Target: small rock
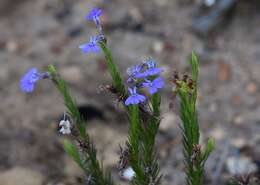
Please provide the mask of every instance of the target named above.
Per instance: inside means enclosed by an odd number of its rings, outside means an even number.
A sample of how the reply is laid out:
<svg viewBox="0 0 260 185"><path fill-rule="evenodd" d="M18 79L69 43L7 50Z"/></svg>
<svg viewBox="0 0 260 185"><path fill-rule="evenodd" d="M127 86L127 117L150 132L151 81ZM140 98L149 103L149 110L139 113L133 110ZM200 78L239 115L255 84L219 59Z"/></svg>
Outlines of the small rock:
<svg viewBox="0 0 260 185"><path fill-rule="evenodd" d="M163 44L161 41L157 41L153 44L153 48L154 52L158 54L162 52L163 50L164 45Z"/></svg>
<svg viewBox="0 0 260 185"><path fill-rule="evenodd" d="M241 104L241 97L239 95L235 95L231 97L233 98L231 99L233 104L238 106L239 105Z"/></svg>
<svg viewBox="0 0 260 185"><path fill-rule="evenodd" d="M235 175L242 175L256 172L257 171L257 167L256 164L254 164L250 158L246 157L231 157L227 159L226 164L227 170L228 170L230 174Z"/></svg>
<svg viewBox="0 0 260 185"><path fill-rule="evenodd" d="M218 79L221 81L225 81L229 79L230 77L230 66L227 64L223 62L220 62L219 66Z"/></svg>
<svg viewBox="0 0 260 185"><path fill-rule="evenodd" d="M239 148L244 148L242 147L246 146L247 143L245 139L243 138L235 138L231 140L231 143L234 147Z"/></svg>
<svg viewBox="0 0 260 185"><path fill-rule="evenodd" d="M248 84L246 88L247 92L250 92L248 93L253 94L257 92L258 88L256 84L252 82Z"/></svg>
<svg viewBox="0 0 260 185"><path fill-rule="evenodd" d="M166 132L170 130L168 129L173 129L175 127L176 123L176 115L174 113L170 112L167 112L169 113L165 113L163 116L163 119L161 121L159 130L160 129L161 131L165 131Z"/></svg>
<svg viewBox="0 0 260 185"><path fill-rule="evenodd" d="M237 125L241 125L244 121L244 117L242 115L238 115L233 118L233 123Z"/></svg>
<svg viewBox="0 0 260 185"><path fill-rule="evenodd" d="M213 6L216 2L216 0L204 0L204 4L209 7Z"/></svg>
<svg viewBox="0 0 260 185"><path fill-rule="evenodd" d="M142 22L143 21L143 17L139 9L134 7L133 7L129 9L129 15L137 22Z"/></svg>
<svg viewBox="0 0 260 185"><path fill-rule="evenodd" d="M17 45L19 45L17 41L13 40L9 40L6 45L6 49L10 52L16 52L18 50L19 46Z"/></svg>
<svg viewBox="0 0 260 185"><path fill-rule="evenodd" d="M42 185L45 179L43 175L40 173L34 170L28 168L16 167L14 168L13 168L0 174L0 185Z"/></svg>
<svg viewBox="0 0 260 185"><path fill-rule="evenodd" d="M225 129L224 131L222 128L214 128L210 133L210 134L214 139L218 140L222 140L226 135Z"/></svg>
<svg viewBox="0 0 260 185"><path fill-rule="evenodd" d="M83 76L82 75L81 69L79 67L75 66L68 66L61 68L60 73L61 75L65 80L66 81L70 83L77 83L82 80Z"/></svg>

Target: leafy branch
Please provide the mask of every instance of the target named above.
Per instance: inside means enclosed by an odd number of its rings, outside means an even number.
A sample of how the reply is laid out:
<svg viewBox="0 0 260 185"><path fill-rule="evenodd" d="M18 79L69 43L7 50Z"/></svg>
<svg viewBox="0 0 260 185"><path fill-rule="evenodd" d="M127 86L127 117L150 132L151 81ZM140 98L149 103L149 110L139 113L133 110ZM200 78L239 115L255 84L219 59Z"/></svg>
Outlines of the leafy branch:
<svg viewBox="0 0 260 185"><path fill-rule="evenodd" d="M55 67L52 65L48 65L48 71L51 76L51 78L57 88L63 97L65 106L66 106L71 117L75 123L75 127L73 128L72 133L73 138L77 141L78 147L70 141L65 140L64 145L65 150L74 160L81 168L85 173L88 179L94 182L98 185L112 185L114 184L109 173L105 174L103 169L97 158L97 152L95 146L91 143L89 135L86 132L85 124L82 119L78 109L75 102L71 96L64 80L60 77L56 71Z"/></svg>
<svg viewBox="0 0 260 185"><path fill-rule="evenodd" d="M183 151L185 159L186 171L186 185L202 185L203 181L204 173L204 169L205 163L214 148L214 141L210 138L206 144L204 151L199 143L200 135L200 131L198 121L198 117L196 107L197 92L198 76L199 73L198 68L198 60L194 51L192 53L190 60L191 65L192 69L192 75L191 79L179 80L181 79L176 79L176 85L177 87L176 91L180 98L180 115L182 122L182 133Z"/></svg>

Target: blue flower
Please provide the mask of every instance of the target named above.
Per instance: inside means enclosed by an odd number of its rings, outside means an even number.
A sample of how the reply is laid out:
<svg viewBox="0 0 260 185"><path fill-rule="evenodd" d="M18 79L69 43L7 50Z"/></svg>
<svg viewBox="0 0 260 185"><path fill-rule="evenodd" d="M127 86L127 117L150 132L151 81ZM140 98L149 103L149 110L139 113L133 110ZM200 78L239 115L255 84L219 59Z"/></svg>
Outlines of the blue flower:
<svg viewBox="0 0 260 185"><path fill-rule="evenodd" d="M100 48L98 44L99 39L100 41L100 36L91 36L90 39L91 40L87 43L80 45L79 47L84 53L88 53L91 52L96 53L100 52Z"/></svg>
<svg viewBox="0 0 260 185"><path fill-rule="evenodd" d="M100 17L102 14L102 10L98 8L95 8L91 10L91 11L86 17L87 20L93 20Z"/></svg>
<svg viewBox="0 0 260 185"><path fill-rule="evenodd" d="M102 28L100 22L100 18L99 18L102 14L102 10L98 8L95 8L91 10L91 11L86 17L87 20L91 20L91 21L93 20L95 22L96 26L100 32L101 30L102 32Z"/></svg>
<svg viewBox="0 0 260 185"><path fill-rule="evenodd" d="M144 68L140 65L135 65L131 67L130 66L127 70L127 75L128 73L129 77L127 81L129 83L133 81L134 81L134 79L138 78L142 78L146 76L143 76L142 69Z"/></svg>
<svg viewBox="0 0 260 185"><path fill-rule="evenodd" d="M130 77L128 80L128 82L134 81L134 79L138 79L157 75L163 72L163 70L162 68L158 68L156 67L156 63L153 59L149 59L145 61L140 65L136 65L131 67L127 69L127 72Z"/></svg>
<svg viewBox="0 0 260 185"><path fill-rule="evenodd" d="M143 63L143 64L147 66L147 70L144 72L143 76L148 77L148 76L152 76L160 74L162 71L163 73L163 69L161 68L157 68L156 65L156 61L150 58L150 59L145 60Z"/></svg>
<svg viewBox="0 0 260 185"><path fill-rule="evenodd" d="M126 105L132 105L130 104L135 105L145 101L146 99L146 97L137 93L136 91L136 87L132 88L128 88L129 92L130 92L130 96L126 99L125 104Z"/></svg>
<svg viewBox="0 0 260 185"><path fill-rule="evenodd" d="M148 68L155 68L156 66L156 61L151 58L147 59L142 63L146 65L147 65Z"/></svg>
<svg viewBox="0 0 260 185"><path fill-rule="evenodd" d="M145 77L157 75L163 72L163 69L162 68L158 68L154 67L155 68L149 68L144 72L143 76L145 76Z"/></svg>
<svg viewBox="0 0 260 185"><path fill-rule="evenodd" d="M21 78L20 83L20 89L24 92L29 93L33 92L36 82L41 79L49 77L49 73L48 72L40 73L38 72L37 68L31 68L31 69L27 71L23 77Z"/></svg>
<svg viewBox="0 0 260 185"><path fill-rule="evenodd" d="M145 79L145 82L143 83L143 87L147 87L150 94L153 94L157 92L159 88L160 89L163 88L164 84L164 79L161 77L159 77L157 78L152 81Z"/></svg>

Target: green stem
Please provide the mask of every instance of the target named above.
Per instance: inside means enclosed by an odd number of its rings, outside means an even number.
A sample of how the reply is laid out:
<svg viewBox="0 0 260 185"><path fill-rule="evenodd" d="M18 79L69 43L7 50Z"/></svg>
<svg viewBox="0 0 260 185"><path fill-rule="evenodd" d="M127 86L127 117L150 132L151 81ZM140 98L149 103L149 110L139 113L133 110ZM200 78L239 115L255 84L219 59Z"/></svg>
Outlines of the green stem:
<svg viewBox="0 0 260 185"><path fill-rule="evenodd" d="M86 133L86 129L85 124L82 119L79 111L77 107L75 102L71 96L64 80L58 75L54 66L49 64L48 70L52 78L52 80L59 91L63 95L64 103L68 110L72 118L75 122L76 127L79 134L79 139L78 136L75 136L77 141L84 145L84 147L79 149L84 154L80 157L79 153L74 145L67 142L64 143L64 147L67 152L77 163L84 171L86 174L90 174L95 184L100 185L112 185L114 184L111 178L110 174L105 174L103 169L97 159L97 155L95 147L90 141L89 135Z"/></svg>

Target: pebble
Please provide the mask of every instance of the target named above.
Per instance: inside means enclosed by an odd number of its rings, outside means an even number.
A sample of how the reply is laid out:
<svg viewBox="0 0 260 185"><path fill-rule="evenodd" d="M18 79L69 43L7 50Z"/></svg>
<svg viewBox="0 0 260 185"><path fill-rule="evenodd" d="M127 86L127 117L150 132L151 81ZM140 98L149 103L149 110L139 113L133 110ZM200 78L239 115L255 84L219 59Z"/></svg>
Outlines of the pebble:
<svg viewBox="0 0 260 185"><path fill-rule="evenodd" d="M155 43L154 41L153 48L153 49L156 54L160 54L163 50L164 44L160 41L156 41Z"/></svg>
<svg viewBox="0 0 260 185"><path fill-rule="evenodd" d="M245 139L243 138L235 138L231 140L231 143L234 147L239 148L244 148L242 147L246 146L247 143Z"/></svg>
<svg viewBox="0 0 260 185"><path fill-rule="evenodd" d="M219 64L218 79L221 81L227 81L230 77L230 71L231 73L230 67L229 65L223 62L220 62Z"/></svg>
<svg viewBox="0 0 260 185"><path fill-rule="evenodd" d="M40 173L34 170L27 168L19 167L15 167L11 169L0 174L0 185L42 185L45 179L43 175Z"/></svg>
<svg viewBox="0 0 260 185"><path fill-rule="evenodd" d="M60 71L61 76L65 79L65 81L69 82L70 83L76 83L80 82L83 78L83 76L80 68L76 66L68 66L61 68Z"/></svg>
<svg viewBox="0 0 260 185"><path fill-rule="evenodd" d="M247 85L246 89L248 93L249 92L251 94L253 94L257 92L258 88L256 84L252 82L251 82Z"/></svg>
<svg viewBox="0 0 260 185"><path fill-rule="evenodd" d="M18 50L19 46L17 45L19 45L17 41L13 40L9 40L6 45L6 49L10 52L16 52Z"/></svg>
<svg viewBox="0 0 260 185"><path fill-rule="evenodd" d="M213 6L216 2L216 0L205 0L204 3L205 5L209 7Z"/></svg>
<svg viewBox="0 0 260 185"><path fill-rule="evenodd" d="M245 121L243 116L242 115L238 115L233 118L233 123L237 125L240 125L244 123L244 121Z"/></svg>
<svg viewBox="0 0 260 185"><path fill-rule="evenodd" d="M224 129L220 128L214 128L210 133L210 134L214 139L218 140L222 140L226 135L226 133Z"/></svg>
<svg viewBox="0 0 260 185"><path fill-rule="evenodd" d="M177 118L175 114L171 112L167 112L169 113L166 113L163 115L163 119L161 121L159 130L160 129L162 131L167 132L171 129L172 129L176 126L176 122Z"/></svg>
<svg viewBox="0 0 260 185"><path fill-rule="evenodd" d="M257 171L257 167L256 164L254 164L250 158L246 157L229 157L226 162L226 166L229 173L233 175L243 175L256 172Z"/></svg>

